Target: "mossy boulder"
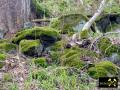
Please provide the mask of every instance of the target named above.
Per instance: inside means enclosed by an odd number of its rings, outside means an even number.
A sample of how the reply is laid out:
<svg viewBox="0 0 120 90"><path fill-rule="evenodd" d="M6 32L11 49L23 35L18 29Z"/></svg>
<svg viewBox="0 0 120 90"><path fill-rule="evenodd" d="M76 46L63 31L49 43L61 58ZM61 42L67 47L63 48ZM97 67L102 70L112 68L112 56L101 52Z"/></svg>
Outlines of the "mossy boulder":
<svg viewBox="0 0 120 90"><path fill-rule="evenodd" d="M118 71L117 67L116 66L116 65L111 62L107 61L102 61L100 62L94 65L96 66L94 67L89 68L88 72L90 76L96 79L100 77L114 76L117 75Z"/></svg>
<svg viewBox="0 0 120 90"><path fill-rule="evenodd" d="M1 68L5 65L4 61L6 58L6 54L1 54L0 52L0 68Z"/></svg>
<svg viewBox="0 0 120 90"><path fill-rule="evenodd" d="M63 40L59 41L58 41L52 45L50 49L52 50L50 51L60 51L65 48L65 47L67 43L67 41Z"/></svg>
<svg viewBox="0 0 120 90"><path fill-rule="evenodd" d="M60 34L57 32L58 31L52 28L46 27L33 27L35 28L28 29L18 32L14 38L13 38L12 42L18 44L19 44L19 42L23 39L39 39L41 42L42 43L46 45L47 42L52 43L53 43L58 40L60 39Z"/></svg>
<svg viewBox="0 0 120 90"><path fill-rule="evenodd" d="M38 54L37 50L40 46L41 45L39 40L22 40L20 43L19 48L20 46L20 51L24 54L30 56L38 56Z"/></svg>
<svg viewBox="0 0 120 90"><path fill-rule="evenodd" d="M8 52L12 50L16 50L16 45L12 43L8 42L2 42L4 43L0 43L0 50L3 51Z"/></svg>
<svg viewBox="0 0 120 90"><path fill-rule="evenodd" d="M75 67L80 68L84 66L85 64L84 59L83 61L82 57L88 57L92 58L93 61L95 58L99 58L99 55L92 51L86 49L80 48L78 48L74 47L76 48L66 49L61 57L61 64L67 66L71 67Z"/></svg>
<svg viewBox="0 0 120 90"><path fill-rule="evenodd" d="M85 24L88 20L88 18L82 14L67 14L69 15L64 15L58 18L53 19L51 22L50 26L57 29L61 31L61 33L66 34L66 33L70 35L76 32L80 32ZM96 31L94 29L95 25L94 23L91 27L91 30L94 31Z"/></svg>
<svg viewBox="0 0 120 90"><path fill-rule="evenodd" d="M88 18L81 14L71 14L67 15L64 15L58 18L54 19L51 23L51 27L61 30L63 30L60 32L65 33L71 33L71 34L75 32L77 32L82 29L82 28L86 22L87 22Z"/></svg>
<svg viewBox="0 0 120 90"><path fill-rule="evenodd" d="M60 57L67 44L67 41L63 40L56 42L55 44L50 47L50 56L52 60L53 63L58 64L60 63Z"/></svg>
<svg viewBox="0 0 120 90"><path fill-rule="evenodd" d="M46 58L42 57L38 58L35 58L31 60L35 63L35 64L37 67L41 67L39 66L43 67L47 67L47 62Z"/></svg>
<svg viewBox="0 0 120 90"><path fill-rule="evenodd" d="M101 52L101 54L103 54L105 56L110 56L114 53L116 53L120 54L120 47L116 45L112 44L112 43L109 38L105 37L102 38L101 37L97 44L98 47Z"/></svg>

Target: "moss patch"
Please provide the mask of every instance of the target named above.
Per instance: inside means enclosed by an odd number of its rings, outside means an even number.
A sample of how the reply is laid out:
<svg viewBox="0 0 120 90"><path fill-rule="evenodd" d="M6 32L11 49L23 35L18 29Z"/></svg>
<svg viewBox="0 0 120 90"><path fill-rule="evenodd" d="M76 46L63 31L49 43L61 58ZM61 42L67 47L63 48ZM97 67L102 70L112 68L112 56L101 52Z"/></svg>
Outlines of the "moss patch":
<svg viewBox="0 0 120 90"><path fill-rule="evenodd" d="M51 27L55 28L59 30L63 30L60 32L65 33L70 33L71 34L77 31L78 32L79 31L77 27L79 27L79 29L83 27L84 23L88 20L88 18L81 14L68 14L70 15L65 15L58 18L59 19L54 19L51 23ZM81 21L81 25L80 23Z"/></svg>
<svg viewBox="0 0 120 90"><path fill-rule="evenodd" d="M56 40L60 39L60 35L55 29L47 27L35 27L33 28L24 30L17 33L15 37L12 41L14 43L20 44L18 43L23 39L40 39L41 41L41 38L39 37L44 36L48 36L56 39Z"/></svg>
<svg viewBox="0 0 120 90"><path fill-rule="evenodd" d="M42 70L35 70L32 72L32 76L34 80L35 79L42 81L40 80L45 80L49 78L49 76L46 71Z"/></svg>
<svg viewBox="0 0 120 90"><path fill-rule="evenodd" d="M111 62L107 61L102 61L100 62L94 65L96 66L94 67L89 68L88 72L90 76L97 79L97 78L102 77L106 77L110 75L113 75L114 76L118 73L116 65Z"/></svg>
<svg viewBox="0 0 120 90"><path fill-rule="evenodd" d="M39 66L43 67L47 67L47 63L46 58L42 57L38 58L35 58L31 60L35 63L36 66L41 67Z"/></svg>
<svg viewBox="0 0 120 90"><path fill-rule="evenodd" d="M39 1L41 0L32 0L32 11L34 12L35 11L37 17L40 18L38 17L43 17L45 15L47 17L51 16L50 15L50 12L49 11L45 6L40 3L43 3Z"/></svg>
<svg viewBox="0 0 120 90"><path fill-rule="evenodd" d="M80 38L83 39L87 39L89 36L89 31L87 30L83 30L85 31L81 31L80 34Z"/></svg>
<svg viewBox="0 0 120 90"><path fill-rule="evenodd" d="M55 44L50 47L50 52L51 50L50 55L52 59L53 63L58 64L60 63L60 58L63 50L64 50L67 43L67 41L63 40L56 42Z"/></svg>
<svg viewBox="0 0 120 90"><path fill-rule="evenodd" d="M3 75L4 78L2 79L6 82L8 82L12 81L12 75L9 73L4 73L4 77Z"/></svg>
<svg viewBox="0 0 120 90"><path fill-rule="evenodd" d="M105 37L101 38L97 44L99 49L100 49L101 53L106 56L110 56L114 53L116 53L120 54L120 50L119 46L115 45L113 45L109 39L110 38L106 38Z"/></svg>
<svg viewBox="0 0 120 90"><path fill-rule="evenodd" d="M82 58L83 56L86 57L84 56L91 57L94 61L94 58L98 58L100 56L94 52L90 51L86 49L80 48L75 48L77 47L74 48L65 50L65 51L61 57L61 61L62 65L73 67L81 68L82 67L85 65L85 62L83 62Z"/></svg>
<svg viewBox="0 0 120 90"><path fill-rule="evenodd" d="M4 65L4 61L6 58L6 54L0 54L0 68L2 68L5 64Z"/></svg>
<svg viewBox="0 0 120 90"><path fill-rule="evenodd" d="M62 40L55 43L55 44L51 46L51 50L54 51L61 51L62 48L66 48L65 47L67 43L65 40Z"/></svg>
<svg viewBox="0 0 120 90"><path fill-rule="evenodd" d="M2 42L4 43L0 43L0 50L3 51L8 52L12 50L15 50L16 49L16 45L8 42Z"/></svg>
<svg viewBox="0 0 120 90"><path fill-rule="evenodd" d="M25 54L26 55L32 56L37 55L38 55L36 48L40 46L40 44L39 40L22 40L20 43L19 47L20 47L21 52Z"/></svg>
<svg viewBox="0 0 120 90"><path fill-rule="evenodd" d="M0 41L0 45L1 43L10 42L6 39L1 39Z"/></svg>

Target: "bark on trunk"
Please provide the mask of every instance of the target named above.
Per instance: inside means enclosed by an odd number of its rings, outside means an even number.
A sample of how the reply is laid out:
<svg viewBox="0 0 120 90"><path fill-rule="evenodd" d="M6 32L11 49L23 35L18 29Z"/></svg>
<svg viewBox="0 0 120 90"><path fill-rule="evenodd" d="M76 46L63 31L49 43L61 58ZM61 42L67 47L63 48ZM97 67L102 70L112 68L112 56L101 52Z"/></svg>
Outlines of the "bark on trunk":
<svg viewBox="0 0 120 90"><path fill-rule="evenodd" d="M15 32L22 27L23 27L23 23L26 22L30 21L29 20L30 14L30 1L32 0L0 0L0 32L5 32L3 33L8 32L14 33Z"/></svg>

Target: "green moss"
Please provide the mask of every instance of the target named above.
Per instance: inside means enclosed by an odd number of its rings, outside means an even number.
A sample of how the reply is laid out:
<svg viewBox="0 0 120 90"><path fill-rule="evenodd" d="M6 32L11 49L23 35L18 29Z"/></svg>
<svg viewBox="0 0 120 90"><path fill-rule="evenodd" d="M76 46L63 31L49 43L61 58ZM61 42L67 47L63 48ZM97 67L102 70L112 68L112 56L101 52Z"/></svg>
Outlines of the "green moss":
<svg viewBox="0 0 120 90"><path fill-rule="evenodd" d="M36 48L40 46L40 41L38 40L22 40L20 43L19 47L20 47L21 52L27 55L31 55L29 56L33 55L34 57L34 54L37 54L36 51L35 47Z"/></svg>
<svg viewBox="0 0 120 90"><path fill-rule="evenodd" d="M53 63L58 64L60 63L60 58L63 50L64 50L67 43L67 41L63 40L56 42L55 44L51 46L50 50L51 52L50 51L50 56L52 59Z"/></svg>
<svg viewBox="0 0 120 90"><path fill-rule="evenodd" d="M33 7L34 11L37 11L35 12L38 17L42 17L41 16L43 17L45 15L47 17L51 16L50 15L50 14L49 10L44 6L46 5L40 4L42 3L38 1L40 0L32 0Z"/></svg>
<svg viewBox="0 0 120 90"><path fill-rule="evenodd" d="M100 39L97 45L98 45L98 47L103 55L107 56L111 56L113 53L117 53L120 54L120 50L119 46L115 45L113 45L109 39L110 38L106 38L104 37Z"/></svg>
<svg viewBox="0 0 120 90"><path fill-rule="evenodd" d="M46 58L42 57L38 58L34 58L32 61L36 64L35 65L39 67L41 66L44 67L47 67L47 63Z"/></svg>
<svg viewBox="0 0 120 90"><path fill-rule="evenodd" d="M67 43L67 41L63 40L56 42L55 44L51 46L51 50L54 51L61 51L61 49L65 48L65 47Z"/></svg>
<svg viewBox="0 0 120 90"><path fill-rule="evenodd" d="M112 24L108 26L106 30L107 32L116 30L120 28L120 25L115 23L112 23Z"/></svg>
<svg viewBox="0 0 120 90"><path fill-rule="evenodd" d="M89 68L88 72L90 76L97 79L97 78L102 77L106 77L110 75L114 76L117 75L118 72L117 69L116 65L111 62L107 61L102 61L100 62L94 65L96 66L94 67Z"/></svg>
<svg viewBox="0 0 120 90"><path fill-rule="evenodd" d="M6 39L2 39L1 38L0 43L10 42Z"/></svg>
<svg viewBox="0 0 120 90"><path fill-rule="evenodd" d="M4 73L4 74L3 78L4 76L3 80L6 82L12 81L12 75L9 73Z"/></svg>
<svg viewBox="0 0 120 90"><path fill-rule="evenodd" d="M81 31L80 34L80 38L83 39L87 39L89 36L89 31L87 30L83 30L85 31Z"/></svg>
<svg viewBox="0 0 120 90"><path fill-rule="evenodd" d="M57 29L61 29L59 28L60 22L61 21L57 18L53 18L50 23L50 25L51 27Z"/></svg>
<svg viewBox="0 0 120 90"><path fill-rule="evenodd" d="M4 43L0 43L0 50L3 51L8 52L12 50L15 50L16 49L16 45L8 42L9 43L5 42Z"/></svg>
<svg viewBox="0 0 120 90"><path fill-rule="evenodd" d="M46 71L42 70L35 70L32 72L32 76L34 80L35 79L42 81L43 80L47 80L48 77L49 79L49 76L48 76Z"/></svg>
<svg viewBox="0 0 120 90"><path fill-rule="evenodd" d="M6 58L6 54L0 54L0 60L4 60Z"/></svg>
<svg viewBox="0 0 120 90"><path fill-rule="evenodd" d="M55 64L60 64L60 60L61 54L59 51L51 51L50 54L51 60L52 58L52 63Z"/></svg>
<svg viewBox="0 0 120 90"><path fill-rule="evenodd" d="M60 35L55 29L47 27L33 27L35 28L27 29L23 31L18 32L15 37L12 41L13 43L17 43L17 44L23 39L41 39L39 38L43 35L52 37L56 39L59 39L60 37Z"/></svg>
<svg viewBox="0 0 120 90"><path fill-rule="evenodd" d="M4 65L4 61L6 58L6 54L1 54L0 52L0 67L1 69Z"/></svg>
<svg viewBox="0 0 120 90"><path fill-rule="evenodd" d="M72 33L77 32L80 31L75 29L79 29L75 27L78 26L81 21L82 23L84 21L85 22L89 19L88 18L81 14L70 14L68 15L64 15L56 19L52 20L51 24L50 25L50 26L59 30L63 30L60 32L65 33L74 34ZM83 23L82 27L84 24L84 23ZM80 28L82 28L81 26Z"/></svg>
<svg viewBox="0 0 120 90"><path fill-rule="evenodd" d="M69 49L65 50L65 51L61 57L61 61L62 65L73 67L81 68L82 67L86 64L85 63L82 59L82 56L86 57L84 56L90 57L94 59L94 58L98 58L100 56L94 52L90 51L86 49L78 48L71 48L73 49Z"/></svg>

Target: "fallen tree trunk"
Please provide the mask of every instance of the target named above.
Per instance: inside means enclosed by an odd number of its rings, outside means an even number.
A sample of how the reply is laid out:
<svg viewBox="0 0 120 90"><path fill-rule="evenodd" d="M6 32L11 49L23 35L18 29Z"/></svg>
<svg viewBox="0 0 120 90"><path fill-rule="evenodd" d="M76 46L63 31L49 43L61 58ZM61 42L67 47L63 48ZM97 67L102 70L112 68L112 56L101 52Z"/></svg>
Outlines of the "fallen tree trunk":
<svg viewBox="0 0 120 90"><path fill-rule="evenodd" d="M98 17L99 15L100 17L100 15L103 11L105 7L108 0L102 0L102 1L97 11L93 16L84 26L82 30L82 31L87 30L89 29Z"/></svg>
<svg viewBox="0 0 120 90"><path fill-rule="evenodd" d="M85 30L89 30L92 25L95 21L100 15L103 11L106 5L106 3L110 0L102 0L98 9L95 14L94 14L92 18L90 18L90 20L86 23L82 29L81 33L79 34L77 33L73 35L71 41L75 43L77 38L80 38L82 39L82 37L85 38L86 37L87 39L87 34L89 33ZM85 37L84 35L85 33ZM79 37L79 36L80 36L81 37Z"/></svg>

